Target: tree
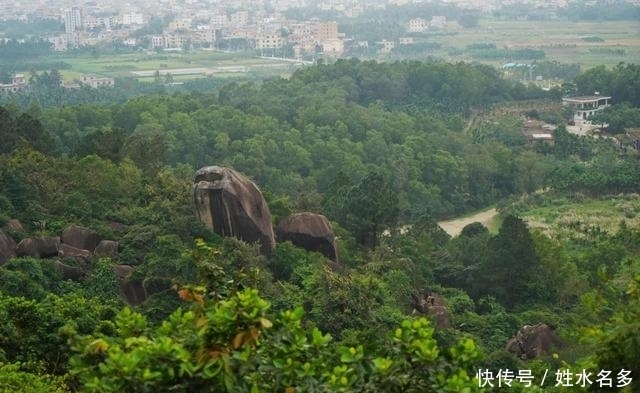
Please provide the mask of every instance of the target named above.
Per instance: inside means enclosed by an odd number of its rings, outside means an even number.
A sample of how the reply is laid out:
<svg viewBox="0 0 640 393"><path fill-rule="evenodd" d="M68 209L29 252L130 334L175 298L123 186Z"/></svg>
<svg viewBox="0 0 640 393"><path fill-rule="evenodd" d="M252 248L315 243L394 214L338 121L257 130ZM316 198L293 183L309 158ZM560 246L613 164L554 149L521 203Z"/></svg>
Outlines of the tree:
<svg viewBox="0 0 640 393"><path fill-rule="evenodd" d="M356 185L351 186L336 184L334 190L326 204L332 211L330 215L352 232L360 244L372 248L377 245L377 239L383 230L395 225L398 218L399 211L397 194L392 189L389 183L380 173L370 172ZM349 180L342 178L344 183Z"/></svg>
<svg viewBox="0 0 640 393"><path fill-rule="evenodd" d="M147 174L152 174L164 163L168 148L164 131L160 125L156 124L140 124L135 130L133 134L128 137L124 145L125 156L129 157L133 162Z"/></svg>
<svg viewBox="0 0 640 393"><path fill-rule="evenodd" d="M11 151L15 146L18 139L18 135L16 131L16 120L13 114L8 110L1 106L0 107L0 138L3 142L0 145L0 153L7 153Z"/></svg>
<svg viewBox="0 0 640 393"><path fill-rule="evenodd" d="M466 28L473 28L478 26L479 22L478 16L474 14L470 13L463 13L458 19L459 24L463 27Z"/></svg>
<svg viewBox="0 0 640 393"><path fill-rule="evenodd" d="M100 157L111 161L117 164L123 157L123 152L127 136L125 131L121 128L105 127L107 126L92 130L84 134L81 139L75 147L75 154L81 157L94 154Z"/></svg>
<svg viewBox="0 0 640 393"><path fill-rule="evenodd" d="M505 306L511 307L532 302L537 299L536 284L533 280L539 267L539 262L535 249L535 245L525 222L516 216L510 215L505 218L498 234L490 239L488 245L489 254L478 272L476 278L480 294L493 296Z"/></svg>

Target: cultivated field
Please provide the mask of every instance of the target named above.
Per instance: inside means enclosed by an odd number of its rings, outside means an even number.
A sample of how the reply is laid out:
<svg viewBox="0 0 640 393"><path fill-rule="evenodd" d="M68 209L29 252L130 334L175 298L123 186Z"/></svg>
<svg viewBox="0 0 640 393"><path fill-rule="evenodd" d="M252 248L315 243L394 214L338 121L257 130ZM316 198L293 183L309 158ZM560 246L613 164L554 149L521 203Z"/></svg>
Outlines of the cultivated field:
<svg viewBox="0 0 640 393"><path fill-rule="evenodd" d="M434 55L453 61L472 61L470 55L464 50L468 45L476 43L492 43L499 49L518 49L527 48L545 50L547 60L554 60L564 63L579 63L584 70L598 65L613 66L621 62L630 63L640 63L640 22L626 21L586 22L554 21L506 21L482 19L477 28L465 29L452 22L446 31L453 34L434 36L433 41L440 42L443 46L441 50L434 52ZM499 66L504 63L499 60L486 62ZM451 51L452 47L460 51Z"/></svg>
<svg viewBox="0 0 640 393"><path fill-rule="evenodd" d="M467 45L476 44L493 44L498 52L507 49L532 49L545 51L545 59L566 64L579 64L583 70L599 65L611 67L623 62L628 63L640 63L640 22L625 21L587 22L553 21L504 21L492 19L481 19L477 28L465 29L452 20L443 31L428 31L421 39L441 44L441 48L430 51L427 55L453 62L463 61L472 62L477 61L499 67L512 60L508 58L474 59ZM175 81L206 77L225 78L243 73L258 77L287 76L303 64L293 59L260 58L251 53L235 53L199 50L188 52L141 52L125 54L105 55L87 53L81 54L59 53L40 60L45 62L70 64L71 68L60 70L66 81L78 79L85 74L114 77L135 77L141 80L153 80L157 73L163 76L169 72ZM531 63L530 59L517 62ZM24 73L31 71L25 68Z"/></svg>
<svg viewBox="0 0 640 393"><path fill-rule="evenodd" d="M174 80L182 80L210 76L223 78L240 73L255 73L267 76L288 75L300 65L294 62L273 58L259 58L240 53L228 53L212 51L194 51L187 53L165 53L143 52L131 54L113 55L92 55L88 54L78 55L61 54L53 56L49 61L63 62L71 65L70 69L60 70L65 80L79 79L81 75L89 74L112 77L136 77L141 80L153 79L157 73L161 75L172 74Z"/></svg>

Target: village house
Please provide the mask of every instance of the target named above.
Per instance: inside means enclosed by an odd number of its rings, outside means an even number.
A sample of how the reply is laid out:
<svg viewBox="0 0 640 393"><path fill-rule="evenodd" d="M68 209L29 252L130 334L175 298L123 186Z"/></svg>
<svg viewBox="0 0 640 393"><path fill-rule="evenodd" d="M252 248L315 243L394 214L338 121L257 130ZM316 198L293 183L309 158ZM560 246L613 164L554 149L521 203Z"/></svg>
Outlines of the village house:
<svg viewBox="0 0 640 393"><path fill-rule="evenodd" d="M597 112L602 110L610 105L611 96L601 96L597 93L592 96L587 96L567 97L562 99L563 105L572 107L574 111L573 121L575 125L590 124L588 120L589 117Z"/></svg>

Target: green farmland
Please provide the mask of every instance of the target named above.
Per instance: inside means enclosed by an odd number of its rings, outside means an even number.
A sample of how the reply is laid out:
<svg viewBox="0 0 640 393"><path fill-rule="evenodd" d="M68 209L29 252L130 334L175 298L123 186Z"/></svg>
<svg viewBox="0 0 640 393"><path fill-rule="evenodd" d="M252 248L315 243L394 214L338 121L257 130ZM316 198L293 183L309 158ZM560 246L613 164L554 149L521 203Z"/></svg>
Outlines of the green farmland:
<svg viewBox="0 0 640 393"><path fill-rule="evenodd" d="M498 49L539 49L545 52L545 59L562 63L579 63L584 70L599 65L610 67L622 62L633 63L640 61L640 23L627 21L587 22L555 21L504 21L492 19L482 19L477 28L467 29L456 26L451 28L454 33L439 37L442 48L440 55L450 61L473 60L468 51L464 50L467 46L476 43L494 44ZM487 62L497 66L510 60L506 58ZM459 54L451 55L451 48L459 48Z"/></svg>
<svg viewBox="0 0 640 393"><path fill-rule="evenodd" d="M79 79L81 75L88 74L109 77L136 77L141 80L153 79L157 73L163 76L170 73L174 80L184 80L208 76L212 76L224 78L242 73L254 73L267 76L285 74L289 74L297 67L297 63L289 62L278 59L267 59L254 57L248 54L238 53L228 53L209 51L199 51L186 53L142 53L115 55L81 55L59 54L52 56L49 61L61 62L71 65L69 69L60 70L64 80Z"/></svg>

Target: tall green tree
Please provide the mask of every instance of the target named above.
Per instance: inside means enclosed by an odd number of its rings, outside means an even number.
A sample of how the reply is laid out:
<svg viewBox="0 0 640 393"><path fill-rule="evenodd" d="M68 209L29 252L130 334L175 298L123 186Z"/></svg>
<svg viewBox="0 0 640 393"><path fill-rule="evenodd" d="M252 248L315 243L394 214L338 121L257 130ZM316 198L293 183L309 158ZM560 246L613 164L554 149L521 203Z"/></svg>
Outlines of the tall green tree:
<svg viewBox="0 0 640 393"><path fill-rule="evenodd" d="M491 238L488 245L489 254L477 276L481 295L491 295L507 307L525 304L536 300L537 296L535 292L536 287L534 280L535 274L539 267L539 262L532 237L526 224L523 220L510 214L504 220L498 234Z"/></svg>
<svg viewBox="0 0 640 393"><path fill-rule="evenodd" d="M379 235L386 229L393 226L397 223L399 212L399 201L396 193L391 187L390 183L382 174L375 172L370 172L355 185L350 186L346 185L347 181L344 176L339 179L342 184L334 183L334 193L329 196L330 200L328 205L331 210L329 214L353 233L358 243L364 246L374 248L377 244Z"/></svg>

